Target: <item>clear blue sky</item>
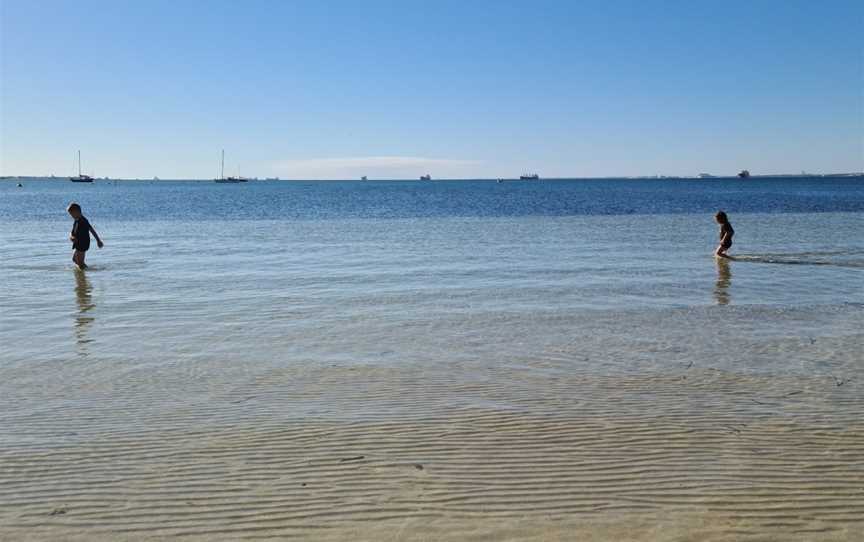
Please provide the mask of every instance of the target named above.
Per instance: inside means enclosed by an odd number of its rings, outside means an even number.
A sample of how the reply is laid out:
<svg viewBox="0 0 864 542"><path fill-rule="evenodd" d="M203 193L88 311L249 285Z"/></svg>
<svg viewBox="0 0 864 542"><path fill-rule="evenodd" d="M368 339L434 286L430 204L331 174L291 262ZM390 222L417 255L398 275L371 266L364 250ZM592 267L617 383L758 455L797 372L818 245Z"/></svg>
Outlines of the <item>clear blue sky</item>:
<svg viewBox="0 0 864 542"><path fill-rule="evenodd" d="M207 178L217 174L219 149L227 149L226 173L291 178L415 177L426 172L436 177L514 176L528 171L553 176L731 173L746 167L754 173L864 171L864 1L844 1L519 1L191 1L65 1L0 0L0 174L70 174L77 148L84 153L84 172L113 177Z"/></svg>

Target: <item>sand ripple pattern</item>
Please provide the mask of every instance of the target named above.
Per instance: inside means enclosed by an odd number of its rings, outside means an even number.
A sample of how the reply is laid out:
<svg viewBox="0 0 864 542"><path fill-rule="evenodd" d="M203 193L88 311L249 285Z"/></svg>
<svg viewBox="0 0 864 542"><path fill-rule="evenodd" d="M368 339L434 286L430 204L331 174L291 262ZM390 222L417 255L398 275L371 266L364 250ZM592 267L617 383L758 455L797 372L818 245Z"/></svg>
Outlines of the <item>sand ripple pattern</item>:
<svg viewBox="0 0 864 542"><path fill-rule="evenodd" d="M816 308L739 307L615 313L517 315L533 319L530 327L512 325L512 315L461 315L391 330L399 339L375 345L379 353L328 358L299 351L295 356L220 355L132 360L93 355L57 363L51 360L12 360L0 363L0 540L304 539L359 540L529 540L858 541L864 526L864 374L861 305L850 303ZM419 343L426 358L403 349ZM443 351L459 353L437 361Z"/></svg>
<svg viewBox="0 0 864 542"><path fill-rule="evenodd" d="M859 384L818 379L774 384L724 372L685 366L674 374L603 377L541 375L548 391L535 399L544 406L536 410L529 397L507 404L507 398L520 395L505 378L511 369L493 369L470 384L446 377L371 368L350 371L322 370L309 379L344 392L344 408L352 401L394 406L394 415L367 419L331 421L292 416L292 407L308 400L285 393L289 372L271 371L209 403L154 420L138 431L100 425L98 418L47 447L32 447L25 440L0 448L0 538L146 539L167 537L220 538L412 539L421 536L565 539L581 530L598 538L724 540L853 540L864 528L864 425L855 413L864 407ZM31 424L57 436L64 432L62 412L32 417ZM443 405L450 399L472 395L475 405Z"/></svg>

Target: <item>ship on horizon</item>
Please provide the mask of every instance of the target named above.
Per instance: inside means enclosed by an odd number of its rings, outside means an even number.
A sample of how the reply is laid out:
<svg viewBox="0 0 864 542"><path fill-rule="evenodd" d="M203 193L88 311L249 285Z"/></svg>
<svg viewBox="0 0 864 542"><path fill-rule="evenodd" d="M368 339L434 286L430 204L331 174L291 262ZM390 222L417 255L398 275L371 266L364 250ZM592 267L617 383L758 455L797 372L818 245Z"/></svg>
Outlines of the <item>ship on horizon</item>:
<svg viewBox="0 0 864 542"><path fill-rule="evenodd" d="M224 175L224 159L225 153L223 148L221 155L221 164L220 177L213 181L217 183L229 184L244 183L249 181L241 176L235 177L230 176L226 178Z"/></svg>
<svg viewBox="0 0 864 542"><path fill-rule="evenodd" d="M82 151L78 150L78 177L70 177L69 180L73 182L88 183L93 183L94 181L93 177L81 173L81 152Z"/></svg>
<svg viewBox="0 0 864 542"><path fill-rule="evenodd" d="M526 173L519 176L520 180L539 180L540 176L536 173L529 173L531 174Z"/></svg>

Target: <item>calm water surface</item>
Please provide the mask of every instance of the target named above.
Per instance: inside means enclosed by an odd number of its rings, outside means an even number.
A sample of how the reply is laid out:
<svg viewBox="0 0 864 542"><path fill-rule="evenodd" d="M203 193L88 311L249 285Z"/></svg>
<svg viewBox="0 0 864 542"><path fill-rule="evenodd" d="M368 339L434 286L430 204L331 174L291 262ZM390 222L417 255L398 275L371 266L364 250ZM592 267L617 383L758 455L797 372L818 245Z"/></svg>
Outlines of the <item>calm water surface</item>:
<svg viewBox="0 0 864 542"><path fill-rule="evenodd" d="M0 371L0 439L47 444L55 430L28 423L38 413L70 408L70 424L86 432L85 415L128 428L147 427L149 416L210 403L279 370L295 381L310 371L358 371L358 389L369 385L371 371L408 372L418 378L495 379L514 390L509 396L493 398L461 391L427 401L426 412L462 405L496 404L498 408L549 409L528 399L546 394L544 381L526 386L526 375L554 374L619 375L673 372L693 363L742 376L864 381L860 350L864 297L864 181L852 179L781 179L777 180L462 182L253 182L246 185L218 185L206 182L97 182L91 186L54 181L0 184L3 258ZM414 412L409 397L393 397L357 407L326 387L293 407L292 415L341 417L398 415ZM65 205L78 200L107 245L87 253L91 269L83 274L72 269ZM736 231L734 253L743 260L717 263L712 256L718 232L711 215L721 207L729 213ZM862 389L848 386L857 402Z"/></svg>

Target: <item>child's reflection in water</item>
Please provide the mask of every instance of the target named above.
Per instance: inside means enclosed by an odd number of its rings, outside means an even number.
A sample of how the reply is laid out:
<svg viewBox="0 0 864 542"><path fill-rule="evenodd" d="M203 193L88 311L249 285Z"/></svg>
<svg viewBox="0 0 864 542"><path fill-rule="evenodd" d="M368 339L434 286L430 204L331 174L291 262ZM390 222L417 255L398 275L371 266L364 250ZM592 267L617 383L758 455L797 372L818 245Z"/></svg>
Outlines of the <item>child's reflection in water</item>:
<svg viewBox="0 0 864 542"><path fill-rule="evenodd" d="M725 305L729 304L731 300L731 296L729 292L732 276L730 262L727 258L717 257L715 260L717 267L717 277L714 290L714 297L718 305Z"/></svg>
<svg viewBox="0 0 864 542"><path fill-rule="evenodd" d="M74 332L80 355L87 356L88 354L86 347L93 340L88 337L88 330L94 319L93 317L88 314L95 306L92 299L92 286L87 277L85 271L77 269L74 271L76 283L75 287L76 301L78 310L75 316L75 327Z"/></svg>

